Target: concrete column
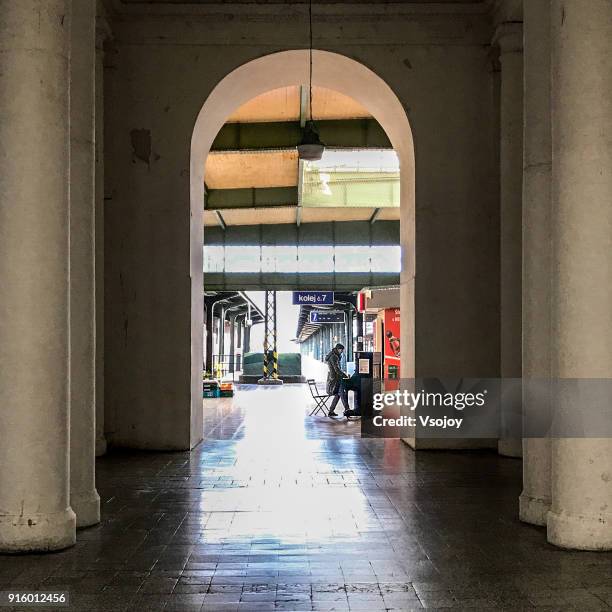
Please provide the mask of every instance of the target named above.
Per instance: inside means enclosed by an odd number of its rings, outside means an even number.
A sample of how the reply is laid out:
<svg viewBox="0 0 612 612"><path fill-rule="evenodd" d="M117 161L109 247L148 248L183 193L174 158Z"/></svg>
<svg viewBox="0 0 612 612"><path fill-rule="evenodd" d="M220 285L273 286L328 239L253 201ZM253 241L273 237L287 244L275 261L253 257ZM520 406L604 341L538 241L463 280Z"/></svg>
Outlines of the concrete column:
<svg viewBox="0 0 612 612"><path fill-rule="evenodd" d="M72 0L70 83L70 306L70 488L71 505L77 516L77 528L97 524L100 519L100 501L95 486L95 454L96 440L95 417L95 358L96 348L95 325L95 263L94 130L95 24L95 0Z"/></svg>
<svg viewBox="0 0 612 612"><path fill-rule="evenodd" d="M63 0L0 0L0 508L0 552L44 551L64 548L75 543L75 517L69 501L68 318L68 81L70 15L69 3Z"/></svg>
<svg viewBox="0 0 612 612"><path fill-rule="evenodd" d="M104 396L104 42L110 34L108 25L103 16L98 15L96 19L95 74L95 219L95 339L96 351L95 368L96 444L96 456L105 455L107 444L104 432L104 409L105 405Z"/></svg>
<svg viewBox="0 0 612 612"><path fill-rule="evenodd" d="M560 379L612 379L612 281L612 141L610 137L612 122L612 2L608 0L553 0L551 7L552 39L552 202L554 238L553 281L553 374ZM562 547L595 550L612 549L612 439L576 438L552 440L552 504L547 523L549 542ZM560 412L581 410L581 406L563 393L555 396L556 407Z"/></svg>
<svg viewBox="0 0 612 612"><path fill-rule="evenodd" d="M500 368L502 378L521 378L521 318L522 286L521 282L522 184L523 152L523 78L522 23L501 23L496 32L495 41L499 47L501 68L500 149L500 263L501 294L500 301L501 319L500 342L501 349ZM520 457L522 453L522 438L507 437L499 440L498 449L500 454L513 457ZM511 405L511 401L506 404L509 411L502 413L502 420L506 420L506 425L520 413L520 406ZM513 429L520 428L520 423L513 422Z"/></svg>
<svg viewBox="0 0 612 612"><path fill-rule="evenodd" d="M550 106L550 0L535 0L524 3L524 147L523 188L523 292L522 321L523 347L522 363L523 371L523 410L526 427L542 413L551 411L550 386L545 382L551 378L551 277L552 273L551 208L550 184L552 156ZM538 525L546 525L546 515L550 507L550 439L529 437L529 431L523 441L523 491L519 499L521 520Z"/></svg>

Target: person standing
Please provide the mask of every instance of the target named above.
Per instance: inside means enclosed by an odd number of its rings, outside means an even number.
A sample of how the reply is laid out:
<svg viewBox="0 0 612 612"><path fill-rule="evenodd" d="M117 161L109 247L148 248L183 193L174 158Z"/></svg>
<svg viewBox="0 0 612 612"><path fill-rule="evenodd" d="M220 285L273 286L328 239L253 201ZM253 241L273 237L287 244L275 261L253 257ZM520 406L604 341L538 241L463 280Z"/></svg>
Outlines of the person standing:
<svg viewBox="0 0 612 612"><path fill-rule="evenodd" d="M328 366L327 385L327 394L334 397L327 416L334 417L338 415L334 411L338 401L342 400L345 415L349 410L348 397L347 392L342 384L342 380L347 379L348 375L341 369L340 365L341 357L345 347L341 343L337 343L325 358Z"/></svg>

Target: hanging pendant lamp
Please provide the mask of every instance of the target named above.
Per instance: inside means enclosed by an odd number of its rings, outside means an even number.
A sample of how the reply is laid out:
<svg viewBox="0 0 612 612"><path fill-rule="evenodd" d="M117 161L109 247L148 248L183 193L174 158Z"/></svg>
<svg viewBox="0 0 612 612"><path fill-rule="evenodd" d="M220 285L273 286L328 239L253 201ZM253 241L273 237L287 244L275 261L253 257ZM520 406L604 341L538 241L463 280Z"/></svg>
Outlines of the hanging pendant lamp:
<svg viewBox="0 0 612 612"><path fill-rule="evenodd" d="M326 146L321 141L315 124L313 119L312 106L312 97L313 89L312 85L313 59L312 9L312 0L309 3L309 103L310 119L306 122L302 132L302 137L300 142L297 146L299 159L309 161L317 161L321 159Z"/></svg>
<svg viewBox="0 0 612 612"><path fill-rule="evenodd" d="M297 147L299 158L303 160L312 161L317 161L322 158L325 146L321 141L314 122L311 120L306 122L305 126L303 130L301 140Z"/></svg>

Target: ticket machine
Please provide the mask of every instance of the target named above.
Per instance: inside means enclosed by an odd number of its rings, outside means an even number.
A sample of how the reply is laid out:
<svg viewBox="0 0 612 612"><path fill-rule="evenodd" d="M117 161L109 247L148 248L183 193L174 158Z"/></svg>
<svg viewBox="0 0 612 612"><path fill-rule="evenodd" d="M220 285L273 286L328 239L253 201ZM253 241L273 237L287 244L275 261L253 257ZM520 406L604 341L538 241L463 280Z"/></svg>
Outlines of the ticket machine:
<svg viewBox="0 0 612 612"><path fill-rule="evenodd" d="M363 419L371 419L373 416L373 394L381 392L382 388L381 367L382 361L380 352L362 351L355 352L355 373L359 376L361 392L360 395L360 406L361 414Z"/></svg>

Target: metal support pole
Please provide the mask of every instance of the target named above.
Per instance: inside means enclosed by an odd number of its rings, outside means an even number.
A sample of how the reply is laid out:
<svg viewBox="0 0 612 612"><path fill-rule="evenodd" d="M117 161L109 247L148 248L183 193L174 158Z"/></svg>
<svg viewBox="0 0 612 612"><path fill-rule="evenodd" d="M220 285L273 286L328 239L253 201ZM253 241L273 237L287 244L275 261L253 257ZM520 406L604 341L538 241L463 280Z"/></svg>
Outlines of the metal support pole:
<svg viewBox="0 0 612 612"><path fill-rule="evenodd" d="M219 336L218 357L215 375L221 376L221 365L225 348L225 325L226 309L222 306L219 321L219 331L218 338Z"/></svg>
<svg viewBox="0 0 612 612"><path fill-rule="evenodd" d="M365 328L364 321L365 313L356 312L357 320L357 341L356 345L357 347L357 351L364 351L364 340L363 342Z"/></svg>
<svg viewBox="0 0 612 612"><path fill-rule="evenodd" d="M230 348L228 368L229 373L234 373L235 369L235 351L236 345L235 341L236 327L236 315L230 315Z"/></svg>
<svg viewBox="0 0 612 612"><path fill-rule="evenodd" d="M237 316L236 321L236 335L237 333L236 342L236 350L240 349L240 353L236 355L235 364L235 371L242 371L242 357L244 352L243 349L243 330L244 318L246 315Z"/></svg>
<svg viewBox="0 0 612 612"><path fill-rule="evenodd" d="M265 299L265 310L264 315L265 319L264 324L264 333L263 356L263 379L267 380L269 377L268 363L269 345L269 322L270 324L269 315L269 301L268 297L270 292L267 291Z"/></svg>
<svg viewBox="0 0 612 612"><path fill-rule="evenodd" d="M250 352L250 335L251 327L246 325L246 321L245 323L244 335L243 352L243 356L248 352Z"/></svg>
<svg viewBox="0 0 612 612"><path fill-rule="evenodd" d="M353 317L354 307L349 306L345 313L345 323L347 342L346 350L347 356L347 361L354 361L354 356L353 354L354 350L353 327Z"/></svg>
<svg viewBox="0 0 612 612"><path fill-rule="evenodd" d="M205 366L205 370L212 375L214 346L214 304L209 308L207 308L206 317L206 345Z"/></svg>
<svg viewBox="0 0 612 612"><path fill-rule="evenodd" d="M232 374L235 372L236 345L235 340L236 326L236 322L239 312L234 314L229 314L230 327L230 344L228 360L223 359L223 361L227 361L228 367L228 372ZM240 309L240 306L236 306L225 309L226 316L230 313Z"/></svg>
<svg viewBox="0 0 612 612"><path fill-rule="evenodd" d="M283 382L278 376L277 330L276 303L276 291L266 291L265 304L265 322L264 341L263 364L263 377L257 383L271 385L282 384Z"/></svg>
<svg viewBox="0 0 612 612"><path fill-rule="evenodd" d="M273 369L272 376L275 380L279 378L278 373L278 362L277 339L277 296L276 291L272 292L273 298L273 330L272 335L273 365Z"/></svg>

